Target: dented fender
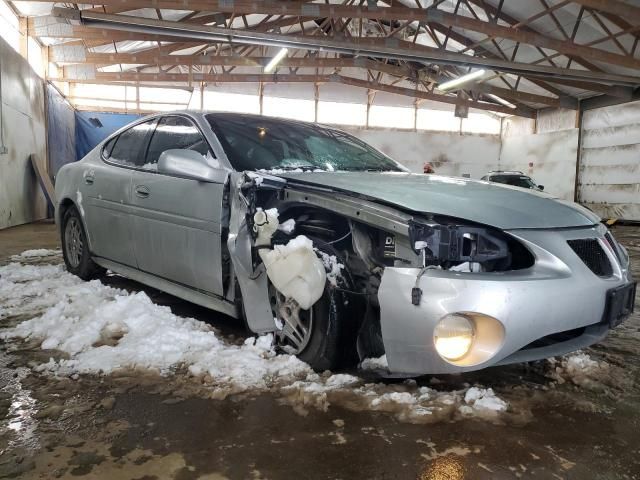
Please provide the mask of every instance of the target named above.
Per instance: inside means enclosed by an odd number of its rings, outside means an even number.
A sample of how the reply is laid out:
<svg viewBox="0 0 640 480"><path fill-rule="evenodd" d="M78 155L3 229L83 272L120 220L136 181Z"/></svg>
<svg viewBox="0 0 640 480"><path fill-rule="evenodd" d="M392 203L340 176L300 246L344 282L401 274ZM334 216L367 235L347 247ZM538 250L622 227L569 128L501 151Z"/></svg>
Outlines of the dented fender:
<svg viewBox="0 0 640 480"><path fill-rule="evenodd" d="M230 179L230 193L231 209L227 245L233 267L233 271L241 292L243 301L245 318L250 329L256 333L265 333L275 331L275 326L268 296L268 281L265 268L262 263L254 270L252 263L252 242L251 231L246 219L251 206L246 203L242 188L246 181L245 173L233 172Z"/></svg>

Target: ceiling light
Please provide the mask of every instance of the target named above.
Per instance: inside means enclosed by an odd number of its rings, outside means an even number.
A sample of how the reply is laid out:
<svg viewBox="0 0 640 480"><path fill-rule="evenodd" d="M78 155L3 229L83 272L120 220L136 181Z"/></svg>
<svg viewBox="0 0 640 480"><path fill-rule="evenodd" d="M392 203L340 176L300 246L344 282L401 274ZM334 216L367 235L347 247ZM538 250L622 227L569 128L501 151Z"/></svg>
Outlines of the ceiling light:
<svg viewBox="0 0 640 480"><path fill-rule="evenodd" d="M493 99L499 103L503 105L513 109L517 108L516 105L515 105L504 99L496 95L492 94L487 94L487 96Z"/></svg>
<svg viewBox="0 0 640 480"><path fill-rule="evenodd" d="M265 67L264 70L265 73L270 73L277 65L286 55L288 51L288 49L286 48L282 48L271 60Z"/></svg>
<svg viewBox="0 0 640 480"><path fill-rule="evenodd" d="M482 77L485 73L485 69L480 69L457 78L443 83L438 86L438 90L444 91L452 89L468 82Z"/></svg>

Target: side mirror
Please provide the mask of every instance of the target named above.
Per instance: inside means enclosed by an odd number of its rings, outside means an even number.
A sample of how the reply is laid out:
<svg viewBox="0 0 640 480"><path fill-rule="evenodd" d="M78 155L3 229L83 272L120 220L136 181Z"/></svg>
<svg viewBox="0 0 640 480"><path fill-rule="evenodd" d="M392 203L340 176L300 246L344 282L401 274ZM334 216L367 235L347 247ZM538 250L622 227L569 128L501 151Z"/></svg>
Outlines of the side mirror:
<svg viewBox="0 0 640 480"><path fill-rule="evenodd" d="M544 189L544 185L538 185L538 189L541 191L545 190Z"/></svg>
<svg viewBox="0 0 640 480"><path fill-rule="evenodd" d="M210 166L206 162L203 156L199 153L195 151L186 149L171 149L163 152L160 156L158 162L158 172L170 175L206 182L216 182L217 178L216 171Z"/></svg>

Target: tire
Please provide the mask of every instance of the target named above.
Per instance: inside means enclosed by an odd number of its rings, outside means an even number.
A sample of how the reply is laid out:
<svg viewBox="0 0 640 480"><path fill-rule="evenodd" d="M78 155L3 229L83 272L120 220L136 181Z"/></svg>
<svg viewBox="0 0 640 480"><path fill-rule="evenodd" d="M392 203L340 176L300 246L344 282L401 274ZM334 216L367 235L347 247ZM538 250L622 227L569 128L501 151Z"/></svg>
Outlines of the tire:
<svg viewBox="0 0 640 480"><path fill-rule="evenodd" d="M332 285L327 280L322 297L307 311L303 311L311 320L310 334L303 348L299 351L292 352L277 331L276 338L278 346L286 353L294 353L303 361L307 363L316 371L331 370L357 362L356 340L357 326L355 321L356 316L351 314L351 302L348 298L348 294L344 291L353 288L347 271L343 268L343 274L338 289ZM284 297L271 286L269 296L274 316L283 321L279 313L282 309L282 301ZM345 264L340 259L339 253L331 246L313 237L314 246L320 250L330 255L335 255L340 263Z"/></svg>
<svg viewBox="0 0 640 480"><path fill-rule="evenodd" d="M84 280L90 280L96 278L105 271L92 260L89 250L86 233L84 227L80 214L75 206L70 206L66 211L63 217L61 232L61 240L63 256L67 271L79 277Z"/></svg>

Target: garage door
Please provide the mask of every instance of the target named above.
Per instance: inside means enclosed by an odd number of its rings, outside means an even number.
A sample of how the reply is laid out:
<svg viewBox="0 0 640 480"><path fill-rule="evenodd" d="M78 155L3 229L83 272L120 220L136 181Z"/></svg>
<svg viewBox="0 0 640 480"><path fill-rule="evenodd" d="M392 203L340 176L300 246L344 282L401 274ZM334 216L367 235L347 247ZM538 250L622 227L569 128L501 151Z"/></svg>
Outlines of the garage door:
<svg viewBox="0 0 640 480"><path fill-rule="evenodd" d="M614 218L630 220L640 220L640 102L633 102L625 104L607 107L586 111L583 116L583 129L579 175L578 200L605 218Z"/></svg>

